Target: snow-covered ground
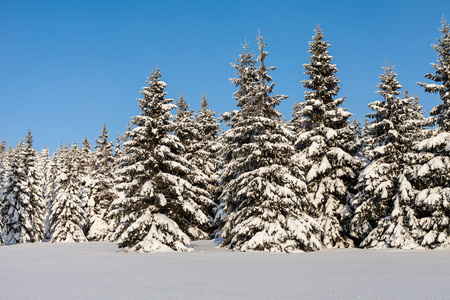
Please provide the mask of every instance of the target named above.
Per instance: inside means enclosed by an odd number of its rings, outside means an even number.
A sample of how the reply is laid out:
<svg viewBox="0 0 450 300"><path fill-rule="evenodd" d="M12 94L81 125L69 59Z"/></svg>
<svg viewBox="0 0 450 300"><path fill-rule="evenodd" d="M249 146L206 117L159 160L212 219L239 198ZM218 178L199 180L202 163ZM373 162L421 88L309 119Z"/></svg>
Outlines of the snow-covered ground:
<svg viewBox="0 0 450 300"><path fill-rule="evenodd" d="M179 252L140 254L122 252L114 243L104 242L50 244L52 243L26 244L0 247L0 299L319 299L323 298L352 299L358 298L367 299L448 299L450 295L450 250L362 250L358 249L326 250L311 253L289 254L280 254L253 252L249 253L234 252L216 247L216 241L197 241L192 243L196 252L184 253Z"/></svg>

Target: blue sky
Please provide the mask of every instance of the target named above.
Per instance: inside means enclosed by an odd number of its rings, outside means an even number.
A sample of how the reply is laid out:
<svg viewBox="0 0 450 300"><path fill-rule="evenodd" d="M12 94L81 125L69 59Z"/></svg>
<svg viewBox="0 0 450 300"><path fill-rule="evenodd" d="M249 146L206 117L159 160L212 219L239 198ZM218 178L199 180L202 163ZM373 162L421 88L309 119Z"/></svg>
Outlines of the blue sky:
<svg viewBox="0 0 450 300"><path fill-rule="evenodd" d="M308 44L318 23L332 45L329 49L339 70L341 89L339 96L347 96L343 105L361 121L369 111L367 104L380 98L374 93L386 59L395 65L400 83L413 94L417 93L427 112L439 102L438 96L425 94L416 82L425 80L424 74L435 71L429 64L437 61L437 55L430 46L439 36L440 21L443 14L450 16L450 1L181 1L14 1L0 0L0 138L14 146L31 129L37 150L47 146L52 152L61 143L80 142L86 135L93 144L105 121L112 140L125 129L130 117L139 113L136 99L153 67L159 66L167 86L168 97L177 99L182 91L190 107L197 109L204 92L210 103L210 107L219 113L235 109L234 88L228 80L235 75L230 63L238 56L246 37L250 43L250 49L256 52L256 37L259 28L269 46L265 49L270 53L266 64L278 67L271 74L276 84L274 92L290 96L279 107L288 120L295 101L303 101L304 89L299 81L305 79L302 64L308 62Z"/></svg>

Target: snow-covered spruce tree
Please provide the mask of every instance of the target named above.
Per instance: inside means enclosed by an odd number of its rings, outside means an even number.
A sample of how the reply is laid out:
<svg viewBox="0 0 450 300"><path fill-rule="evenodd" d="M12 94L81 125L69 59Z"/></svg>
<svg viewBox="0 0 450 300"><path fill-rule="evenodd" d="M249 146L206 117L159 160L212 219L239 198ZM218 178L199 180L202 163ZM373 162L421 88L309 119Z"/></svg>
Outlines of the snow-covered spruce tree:
<svg viewBox="0 0 450 300"><path fill-rule="evenodd" d="M114 156L114 170L113 174L114 178L114 186L116 197L112 202L108 210L108 214L105 216L108 221L109 231L105 239L112 242L116 241L122 232L121 230L117 230L121 221L124 216L124 211L121 206L117 206L120 204L120 199L124 199L126 191L117 189L117 185L119 184L124 180L129 180L132 178L125 176L121 175L121 169L127 167L132 161L127 155L126 149L123 145L130 138L125 135L118 134L116 140L116 144ZM130 121L127 125L125 132L128 132L132 130Z"/></svg>
<svg viewBox="0 0 450 300"><path fill-rule="evenodd" d="M241 109L252 96L254 85L258 83L256 64L256 56L251 52L249 52L247 39L243 45L244 50L239 55L231 65L235 68L235 78L230 78L231 83L238 89L232 96L237 101L236 106ZM218 153L218 157L221 161L220 169L217 174L219 178L218 179L216 194L221 195L225 187L226 183L234 179L237 174L230 172L223 174L224 166L232 160L232 150L240 147L246 141L228 137L224 134L221 134L220 139L223 149ZM214 227L216 228L215 237L220 236L220 231L224 224L225 217L227 213L224 209L226 204L222 196L216 199L217 208L214 219ZM234 128L239 120L243 119L242 110L235 110L221 114L220 121L227 122L227 126Z"/></svg>
<svg viewBox="0 0 450 300"><path fill-rule="evenodd" d="M2 193L4 198L2 210L3 232L3 237L6 244L11 244L31 242L37 242L42 240L42 236L39 218L35 224L37 211L39 207L30 196L31 191L26 159L27 155L27 149L28 145L24 145L22 138L14 151L10 151L10 165L6 175L6 182Z"/></svg>
<svg viewBox="0 0 450 300"><path fill-rule="evenodd" d="M0 209L3 202L3 197L2 192L5 184L5 180L7 165L7 157L6 144L4 140L0 144ZM1 213L0 215L0 221L1 219Z"/></svg>
<svg viewBox="0 0 450 300"><path fill-rule="evenodd" d="M305 198L306 186L299 171L294 166L292 159L294 149L290 142L290 132L285 124L280 118L280 114L275 108L286 96L272 95L274 86L267 72L276 68L264 66L267 53L264 49L266 45L263 41L263 37L258 36L259 55L257 60L259 67L241 68L241 64L235 64L239 78L231 81L240 87L234 95L241 109L233 115L230 123L231 127L224 135L225 145L223 152L226 160L225 169L219 181L223 186L220 198L225 204L224 211L226 215L222 233L224 240L220 246L242 251L257 250L261 251L282 252L310 251L320 249L320 225L306 213L309 205ZM247 64L254 67L254 61ZM245 72L255 72L247 75Z"/></svg>
<svg viewBox="0 0 450 300"><path fill-rule="evenodd" d="M198 131L194 123L194 112L191 110L189 110L189 106L184 98L183 94L180 94L179 100L176 103L177 113L174 117L174 122L176 125L174 128L175 135L176 135L185 149L184 152L189 153L193 151L190 149L198 137Z"/></svg>
<svg viewBox="0 0 450 300"><path fill-rule="evenodd" d="M113 173L114 169L113 142L108 141L108 132L106 128L106 124L103 124L102 133L96 141L94 156L95 168L92 172L91 177L90 184L92 192L87 204L88 209L89 227L89 231L87 239L97 241L105 239L110 230L107 215L112 202L116 197L114 186L114 177Z"/></svg>
<svg viewBox="0 0 450 300"><path fill-rule="evenodd" d="M91 173L95 168L95 161L93 152L91 150L91 145L89 140L85 137L82 142L83 147L82 148L78 148L77 154L78 158L77 160L79 171L81 177L86 177L88 178L84 181L89 180L89 178Z"/></svg>
<svg viewBox="0 0 450 300"><path fill-rule="evenodd" d="M61 155L63 152L63 148L61 144L57 151L57 152L53 153L52 157L48 164L49 164L48 168L47 177L47 187L45 196L44 201L45 199L45 219L44 223L45 227L45 236L44 234L45 239L51 239L52 233L50 219L51 210L53 203L56 198L57 192L57 188L56 179L58 175L60 167L62 164Z"/></svg>
<svg viewBox="0 0 450 300"><path fill-rule="evenodd" d="M119 133L117 134L114 152L114 158L117 158L123 153L122 148L123 140L123 136ZM115 166L117 166L116 164Z"/></svg>
<svg viewBox="0 0 450 300"><path fill-rule="evenodd" d="M422 247L433 248L450 245L450 124L450 29L445 19L443 18L441 31L442 35L438 40L438 43L433 46L438 55L438 62L430 64L435 68L435 73L426 74L425 77L436 83L417 83L424 88L426 92L439 94L442 103L433 108L430 112L432 125L437 125L433 131L431 137L417 144L416 150L421 151L421 161L416 170L416 177L414 181L414 187L420 191L416 197L415 202L418 207L421 227L426 233L421 243Z"/></svg>
<svg viewBox="0 0 450 300"><path fill-rule="evenodd" d="M3 141L0 144L0 245L4 245L4 242L2 232L3 226L2 213L2 209L4 201L4 197L3 192L5 186L6 176L6 171L7 165L6 167L7 160L6 155L7 157L6 144L5 140L1 140Z"/></svg>
<svg viewBox="0 0 450 300"><path fill-rule="evenodd" d="M132 123L135 127L125 133L127 140L123 145L127 155L121 158L117 188L122 196L114 201L112 215L121 215L122 217L113 237L117 238L119 247L124 248L128 251L144 252L174 250L189 251L190 238L205 238L209 229L211 220L202 209L211 201L207 196L207 192L193 185L191 180L196 176L190 163L182 157L183 148L178 138L172 133L175 125L171 120L172 116L170 112L175 106L172 99L166 98L165 83L160 80L161 74L160 70L156 68L148 79L148 84L141 92L143 99L138 99L141 111L140 115L132 117Z"/></svg>
<svg viewBox="0 0 450 300"><path fill-rule="evenodd" d="M28 193L28 200L30 204L29 211L36 236L34 238L35 241L39 241L43 240L45 231L44 218L45 207L42 200L42 194L41 189L42 179L39 173L38 166L38 153L33 147L33 139L30 131L29 130L25 139L24 166L26 173L26 182Z"/></svg>
<svg viewBox="0 0 450 300"><path fill-rule="evenodd" d="M222 145L219 140L220 126L215 116L215 112L208 107L208 102L206 96L204 95L201 102L201 107L196 115L194 121L196 129L197 128L198 136L195 147L194 146L195 152L187 156L187 159L192 161L196 167L200 169L207 177L207 189L210 194L215 199L218 191L217 188L217 174L219 170L220 162L219 152L222 147ZM215 206L213 210L217 210Z"/></svg>
<svg viewBox="0 0 450 300"><path fill-rule="evenodd" d="M360 174L357 187L359 191L353 204L356 208L352 223L355 236L362 241L360 247L369 247L384 248L388 247L403 248L416 248L421 235L416 216L414 201L415 192L407 176L409 166L413 164L417 158L417 154L412 150L417 137L423 134L425 124L425 120L421 114L422 108L415 103L415 99L406 93L404 97L399 97L401 86L396 77L393 66L389 65L384 68L384 73L380 77L379 90L375 92L381 96L384 100L371 102L369 106L374 112L368 115L371 120L366 131L366 142L371 145L365 154L371 162Z"/></svg>
<svg viewBox="0 0 450 300"><path fill-rule="evenodd" d="M203 125L196 122L198 117L193 110L189 110L189 106L184 98L182 93L177 103L177 113L174 117L174 132L181 142L183 151L182 152L183 158L191 164L191 168L195 171L195 177L190 178L190 182L196 186L208 192L208 198L213 199L214 188L211 184L211 172L207 175L204 171L209 167L207 162L204 157L209 156L204 150L204 145L203 141L208 137L203 136L205 127L199 127ZM215 203L209 201L203 203L207 206L201 209L212 218Z"/></svg>
<svg viewBox="0 0 450 300"><path fill-rule="evenodd" d="M295 104L292 119L290 124L295 136L295 146L297 150L296 162L306 174L306 182L308 186L307 201L313 204L311 214L316 218L323 229L321 240L324 247L348 247L353 245L353 241L349 236L350 223L353 212L350 204L354 196L354 187L357 181L357 174L364 164L359 152L358 131L356 126L348 119L353 115L341 106L346 98L335 98L340 90L339 81L335 74L339 70L332 62L333 57L329 53L330 44L324 40L324 32L317 26L313 39L309 44L309 63L303 65L308 79L302 81L304 87L309 90L305 92L305 102Z"/></svg>
<svg viewBox="0 0 450 300"><path fill-rule="evenodd" d="M86 136L82 141L82 147L78 147L75 141L73 146L74 152L74 165L76 168L80 181L80 185L79 187L84 199L91 199L93 195L93 186L92 173L95 168L94 154L91 150L91 146L90 142ZM86 206L88 205L88 201L83 202L84 210L88 211L90 209ZM86 236L89 230L90 223L88 222L85 231Z"/></svg>
<svg viewBox="0 0 450 300"><path fill-rule="evenodd" d="M83 195L80 190L80 181L79 170L76 161L77 147L68 148L67 146L58 154L59 158L58 162L60 163L56 179L56 195L52 205L49 218L51 229L51 242L87 242L84 232L87 222L86 217L86 213L83 207Z"/></svg>
<svg viewBox="0 0 450 300"><path fill-rule="evenodd" d="M41 199L41 203L43 211L43 220L45 220L46 212L46 206L50 189L49 190L50 183L49 179L50 165L51 158L49 156L49 148L44 148L39 154L36 161L37 171L40 179L39 186L40 193Z"/></svg>

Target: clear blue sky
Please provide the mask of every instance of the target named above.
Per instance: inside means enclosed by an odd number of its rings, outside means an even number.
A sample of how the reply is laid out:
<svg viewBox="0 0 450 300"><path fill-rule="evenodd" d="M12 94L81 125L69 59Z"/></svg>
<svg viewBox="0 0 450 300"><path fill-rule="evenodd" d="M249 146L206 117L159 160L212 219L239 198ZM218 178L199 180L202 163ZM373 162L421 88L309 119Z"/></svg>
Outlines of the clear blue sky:
<svg viewBox="0 0 450 300"><path fill-rule="evenodd" d="M346 96L345 107L362 121L368 112L367 103L379 99L374 92L386 59L396 66L399 82L413 94L417 92L427 112L439 102L438 96L425 94L416 82L425 80L423 74L435 71L429 64L437 61L437 55L430 46L439 36L440 20L443 14L450 16L450 1L265 1L77 1L20 1L0 0L0 138L14 146L31 129L38 150L46 146L53 152L60 143L80 142L86 135L94 146L94 140L100 133L103 122L107 124L112 141L119 132L124 132L130 117L139 113L136 99L152 69L158 65L167 84L168 96L176 99L182 91L192 108L198 108L204 92L211 106L218 114L236 108L232 95L235 89L228 80L235 75L230 64L242 49L245 38L250 42L251 50L256 51L256 37L259 28L269 46L267 64L278 67L271 74L276 84L275 93L290 95L279 108L289 120L294 101L303 100L304 89L299 81L305 79L302 64L308 62L308 44L318 23L332 45L329 49L339 70L341 89L339 96Z"/></svg>

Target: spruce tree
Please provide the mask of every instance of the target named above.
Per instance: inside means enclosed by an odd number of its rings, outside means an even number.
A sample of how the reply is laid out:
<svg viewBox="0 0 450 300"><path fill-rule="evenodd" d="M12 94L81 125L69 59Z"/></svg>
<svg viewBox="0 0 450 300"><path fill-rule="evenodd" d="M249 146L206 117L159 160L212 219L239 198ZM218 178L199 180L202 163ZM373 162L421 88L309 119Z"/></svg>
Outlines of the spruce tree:
<svg viewBox="0 0 450 300"><path fill-rule="evenodd" d="M43 220L45 220L46 212L46 207L49 194L50 190L49 188L50 184L49 178L50 172L50 163L51 159L49 156L49 148L44 148L39 154L37 158L37 164L36 162L37 170L40 179L39 186L41 201L41 205L43 209Z"/></svg>
<svg viewBox="0 0 450 300"><path fill-rule="evenodd" d="M49 218L51 234L51 242L87 242L84 232L87 223L86 213L83 207L84 200L83 194L80 190L80 182L79 169L76 156L79 151L75 144L70 149L66 146L59 154L59 166L56 180L56 195L52 205Z"/></svg>
<svg viewBox="0 0 450 300"><path fill-rule="evenodd" d="M206 188L210 195L216 200L218 192L217 185L218 175L220 164L220 157L219 152L222 148L222 144L219 140L220 126L215 116L215 112L208 107L209 105L206 96L204 95L201 102L201 107L199 110L198 114L195 115L194 124L197 129L197 139L194 146L194 152L187 156L187 159L191 161L199 169L206 175L207 184ZM217 203L212 207L213 211L217 211Z"/></svg>
<svg viewBox="0 0 450 300"><path fill-rule="evenodd" d="M225 144L223 154L226 161L219 183L223 185L220 197L224 204L224 225L221 232L224 239L222 246L241 251L254 250L280 252L310 251L320 249L320 225L306 213L309 203L305 200L306 187L300 171L295 168L292 159L294 149L290 142L290 133L275 107L287 96L272 95L274 86L268 72L276 68L265 66L265 60L268 54L264 49L266 45L263 41L263 37L258 36L259 53L257 61L253 61L253 54L247 52L247 43L235 66L238 77L231 80L239 89L234 95L240 110L233 114L229 123L231 127L224 135Z"/></svg>
<svg viewBox="0 0 450 300"><path fill-rule="evenodd" d="M4 140L0 144L0 245L4 244L2 233L3 224L2 219L2 209L4 201L3 188L4 190L5 185L6 169L5 165L6 161L6 144Z"/></svg>
<svg viewBox="0 0 450 300"><path fill-rule="evenodd" d="M30 214L32 219L32 223L36 233L35 241L39 241L43 240L45 231L44 220L44 215L45 207L42 200L42 194L41 189L42 179L39 173L38 166L38 155L37 151L33 147L33 138L30 131L28 131L25 141L24 165L26 172L26 183L28 192L28 196L31 207L30 208Z"/></svg>
<svg viewBox="0 0 450 300"><path fill-rule="evenodd" d="M177 113L174 117L174 122L176 125L174 131L181 143L184 147L184 153L192 153L193 151L192 147L198 137L198 131L194 123L194 112L191 110L189 110L189 106L184 98L183 94L180 94L179 100L176 103Z"/></svg>
<svg viewBox="0 0 450 300"><path fill-rule="evenodd" d="M124 144L124 149L127 155L121 158L117 188L122 196L113 202L113 215L123 216L116 229L113 239L117 237L119 247L124 248L128 251L146 252L172 250L189 251L190 236L194 238L207 236L211 221L202 209L205 205L211 201L207 196L207 192L197 187L191 183L196 174L182 155L183 147L179 140L173 133L175 124L171 120L172 116L170 112L175 106L172 99L166 98L165 83L160 80L161 74L160 69L155 69L147 80L148 86L143 88L141 92L143 99L138 99L141 111L140 115L132 117L132 123L135 127L125 133L127 140Z"/></svg>
<svg viewBox="0 0 450 300"><path fill-rule="evenodd" d="M256 56L251 52L249 52L249 45L246 40L243 46L244 50L239 55L231 65L235 68L235 73L236 77L230 79L231 83L239 90L233 93L233 97L236 101L237 108L242 108L247 100L252 97L253 87L258 81L257 77L256 60ZM232 160L232 149L240 147L246 141L227 137L225 133L220 136L223 146L218 156L222 162L218 174L218 181L216 194L221 195L227 182L231 181L237 175L231 171L224 175L224 166ZM220 231L223 227L226 214L224 210L226 204L223 197L217 197L217 207L214 219L214 224L216 228L215 237L220 236ZM234 128L242 118L242 111L238 109L221 114L220 121L227 122L227 126Z"/></svg>
<svg viewBox="0 0 450 300"><path fill-rule="evenodd" d="M0 144L0 210L3 203L3 196L2 192L5 185L5 181L7 165L7 157L6 144L4 140ZM1 216L0 214L0 218L1 220Z"/></svg>
<svg viewBox="0 0 450 300"><path fill-rule="evenodd" d="M108 132L106 128L106 124L103 124L102 133L96 141L94 156L95 168L92 172L91 177L91 187L92 192L87 204L88 210L88 215L90 226L88 235L88 239L96 241L105 239L110 230L107 217L111 203L116 197L114 186L114 177L113 173L114 169L113 144L112 142L108 141Z"/></svg>
<svg viewBox="0 0 450 300"><path fill-rule="evenodd" d="M358 153L359 149L358 132L356 127L348 119L353 115L341 106L346 98L336 98L340 89L339 80L336 76L338 69L332 62L333 57L329 53L330 44L324 40L324 32L317 26L313 39L309 44L309 63L303 65L308 79L302 81L304 87L309 90L305 92L305 102L297 103L294 107L293 118L290 124L295 135L295 146L298 152L296 160L300 167L305 171L308 188L307 200L313 204L311 213L318 221L323 229L321 240L324 247L347 247L354 243L349 236L350 221L353 213L350 205L355 193L354 188L359 170L362 168L363 162Z"/></svg>
<svg viewBox="0 0 450 300"><path fill-rule="evenodd" d="M32 166L32 160L30 156L31 146L31 134L27 135L27 144L25 145L21 139L15 151L10 152L12 156L9 168L6 175L6 183L3 191L4 201L2 209L3 231L3 237L6 244L11 244L33 242L40 242L43 238L43 228L40 217L41 214L37 188L34 184L34 172Z"/></svg>
<svg viewBox="0 0 450 300"><path fill-rule="evenodd" d="M212 201L214 189L211 183L211 171L208 175L204 171L207 167L208 162L204 158L208 154L202 149L204 146L202 142L208 137L203 136L205 128L196 122L198 115L195 114L193 110L189 110L189 106L184 98L182 93L177 103L177 113L174 117L174 132L179 139L182 145L182 149L181 153L184 159L190 163L190 168L195 172L195 176L188 179L191 183L202 190L207 192L207 197L212 200L204 203L204 206L201 210L207 214L212 219L212 213L214 209L214 202ZM205 235L192 238L204 238L207 236ZM209 227L206 233L211 233Z"/></svg>
<svg viewBox="0 0 450 300"><path fill-rule="evenodd" d="M450 245L450 168L450 54L450 28L443 16L441 30L442 36L436 40L439 43L432 45L438 56L438 62L430 64L435 68L435 73L429 73L424 76L435 83L418 83L426 92L439 94L441 102L430 111L432 125L436 125L432 132L432 136L418 143L416 149L421 152L421 160L416 168L414 185L419 191L416 197L415 202L420 211L420 223L421 227L425 232L421 245L427 248L433 248Z"/></svg>
<svg viewBox="0 0 450 300"><path fill-rule="evenodd" d="M63 164L61 155L63 155L63 148L61 144L57 151L57 152L53 153L52 157L48 164L47 180L47 184L45 198L45 219L44 223L45 227L45 239L51 239L52 233L50 216L52 207L57 194L57 186L56 179L60 170L60 168Z"/></svg>
<svg viewBox="0 0 450 300"><path fill-rule="evenodd" d="M356 208L353 223L355 234L362 242L360 246L382 248L388 247L403 248L416 248L421 235L417 220L414 201L415 193L408 176L408 167L415 162L417 156L413 149L417 137L424 133L425 120L421 114L421 107L415 103L415 99L407 93L402 97L400 97L402 87L396 77L393 66L389 65L384 68L384 73L380 77L379 90L375 92L382 97L382 101L374 101L368 105L374 112L367 116L373 120L366 129L367 141L371 146L365 154L371 162L361 173L357 187L359 192L353 204Z"/></svg>

